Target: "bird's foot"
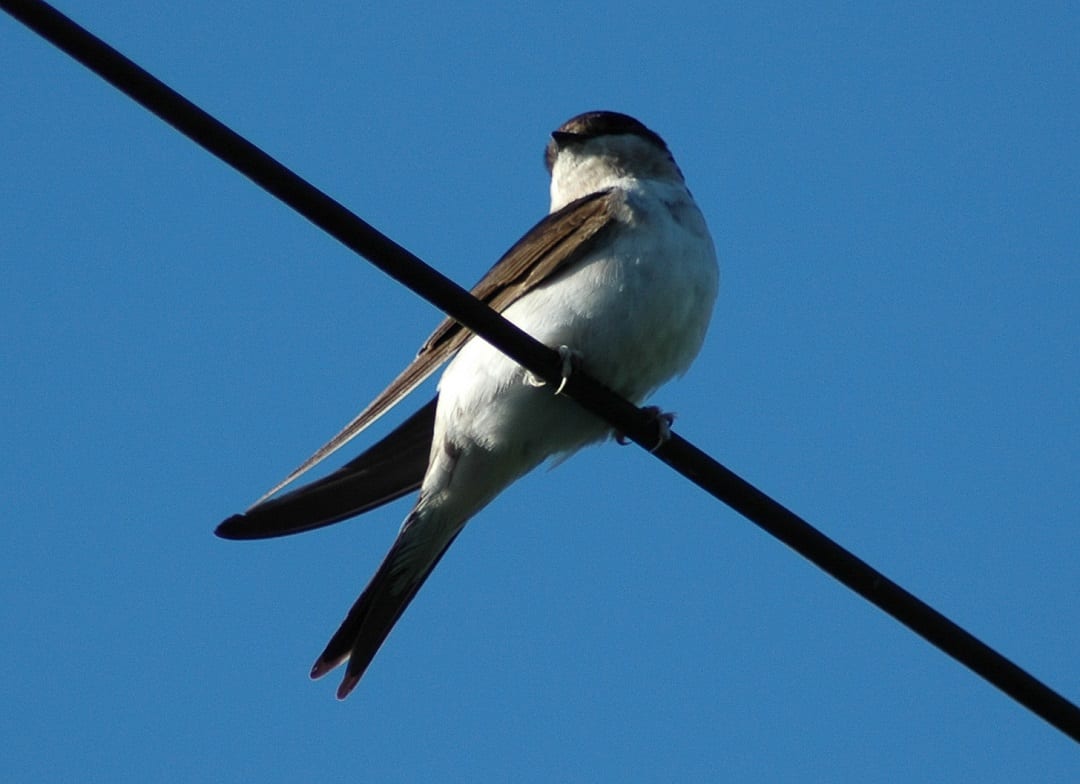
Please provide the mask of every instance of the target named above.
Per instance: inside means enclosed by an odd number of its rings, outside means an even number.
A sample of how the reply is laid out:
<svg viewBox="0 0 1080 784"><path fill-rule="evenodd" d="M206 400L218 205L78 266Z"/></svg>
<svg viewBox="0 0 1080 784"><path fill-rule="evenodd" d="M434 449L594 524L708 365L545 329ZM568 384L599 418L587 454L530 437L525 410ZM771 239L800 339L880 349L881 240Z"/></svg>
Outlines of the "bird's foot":
<svg viewBox="0 0 1080 784"><path fill-rule="evenodd" d="M655 423L657 430L657 443L649 450L652 454L671 438L671 428L676 417L675 412L663 412L658 406L649 406L642 409ZM614 440L621 445L627 445L632 441L621 433L617 433Z"/></svg>
<svg viewBox="0 0 1080 784"><path fill-rule="evenodd" d="M560 345L556 348L561 360L561 381L555 391L555 395L561 394L565 387L567 382L575 367L580 365L582 357L581 353L575 351L564 345ZM531 386L538 387L546 386L547 382L543 379L539 378L530 372L526 372L525 382Z"/></svg>

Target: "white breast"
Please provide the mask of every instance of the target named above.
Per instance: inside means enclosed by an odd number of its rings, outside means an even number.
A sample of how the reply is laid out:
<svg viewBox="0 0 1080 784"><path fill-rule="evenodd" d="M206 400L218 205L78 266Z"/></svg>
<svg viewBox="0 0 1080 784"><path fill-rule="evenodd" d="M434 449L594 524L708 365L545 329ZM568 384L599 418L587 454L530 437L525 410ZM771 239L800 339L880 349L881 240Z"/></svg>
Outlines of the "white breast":
<svg viewBox="0 0 1080 784"><path fill-rule="evenodd" d="M670 183L630 181L624 191L618 226L594 250L571 269L519 299L503 315L542 342L553 347L565 345L580 354L583 369L633 402L639 402L664 382L684 372L700 349L718 290L718 273L714 249L701 215L684 187ZM522 368L480 339L470 339L447 368L441 380L436 435L467 449L475 443L488 453L500 453L514 471L525 471L550 454L576 449L588 442L602 438L608 429L567 398L554 396L552 388L529 386Z"/></svg>

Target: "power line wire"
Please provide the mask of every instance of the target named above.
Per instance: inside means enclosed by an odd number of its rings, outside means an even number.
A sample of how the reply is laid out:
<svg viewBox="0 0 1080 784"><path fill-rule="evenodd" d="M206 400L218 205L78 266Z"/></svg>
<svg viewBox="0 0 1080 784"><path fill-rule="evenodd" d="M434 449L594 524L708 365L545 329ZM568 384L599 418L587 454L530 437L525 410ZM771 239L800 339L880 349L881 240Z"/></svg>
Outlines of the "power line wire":
<svg viewBox="0 0 1080 784"><path fill-rule="evenodd" d="M557 353L541 344L338 203L46 3L35 0L0 0L0 8L78 61L417 294L432 303L535 374L556 385L561 379L561 361ZM653 453L668 465L784 543L1070 737L1080 742L1080 708L829 538L678 435L674 435ZM572 374L564 393L643 447L650 449L658 440L655 417L630 404L582 372Z"/></svg>

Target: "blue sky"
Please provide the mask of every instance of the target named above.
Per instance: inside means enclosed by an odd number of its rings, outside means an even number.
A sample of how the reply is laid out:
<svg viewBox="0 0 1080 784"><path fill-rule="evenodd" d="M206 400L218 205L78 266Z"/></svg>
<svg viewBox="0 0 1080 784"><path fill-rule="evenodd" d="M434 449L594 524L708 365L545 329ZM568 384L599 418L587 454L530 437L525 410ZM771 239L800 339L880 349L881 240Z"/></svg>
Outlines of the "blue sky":
<svg viewBox="0 0 1080 784"><path fill-rule="evenodd" d="M1075 781L1080 769L1077 745L637 449L605 445L517 483L471 523L409 610L348 702L334 701L335 677L311 684L306 671L392 541L407 501L326 531L258 544L217 541L212 526L250 503L342 425L408 360L440 315L5 15L0 18L0 328L0 425L6 522L0 529L1 766L11 781L596 781ZM468 286L548 207L541 152L551 129L580 111L607 107L636 115L668 140L710 224L722 259L722 289L708 342L692 372L653 399L679 415L676 430L1070 698L1080 701L1080 492L1080 90L1080 13L1074 3L969 5L591 3L493 9L484 4L68 3L58 7L457 281Z"/></svg>

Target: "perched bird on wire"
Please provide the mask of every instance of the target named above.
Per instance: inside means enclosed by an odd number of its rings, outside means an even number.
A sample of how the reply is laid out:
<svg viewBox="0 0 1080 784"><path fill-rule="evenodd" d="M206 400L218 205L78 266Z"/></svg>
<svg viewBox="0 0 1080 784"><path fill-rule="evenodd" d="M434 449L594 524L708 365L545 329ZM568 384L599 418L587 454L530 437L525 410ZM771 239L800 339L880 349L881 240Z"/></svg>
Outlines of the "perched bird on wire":
<svg viewBox="0 0 1080 784"><path fill-rule="evenodd" d="M355 687L399 617L468 520L510 484L551 456L560 459L611 434L606 424L449 318L425 342L415 359L381 394L336 436L245 513L223 521L215 532L226 539L254 539L306 531L359 514L419 488L419 495L385 559L315 663L310 674L316 679L349 661L337 694L341 700ZM534 338L561 352L566 376L577 367L637 405L667 380L686 371L702 345L718 289L718 265L709 231L664 140L636 119L616 112L596 111L573 117L550 135L545 158L551 177L551 212L505 253L472 292ZM269 497L353 438L416 388L448 359L435 398L363 454L329 476L278 497ZM671 419L657 411L660 426Z"/></svg>

